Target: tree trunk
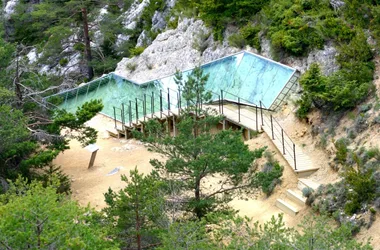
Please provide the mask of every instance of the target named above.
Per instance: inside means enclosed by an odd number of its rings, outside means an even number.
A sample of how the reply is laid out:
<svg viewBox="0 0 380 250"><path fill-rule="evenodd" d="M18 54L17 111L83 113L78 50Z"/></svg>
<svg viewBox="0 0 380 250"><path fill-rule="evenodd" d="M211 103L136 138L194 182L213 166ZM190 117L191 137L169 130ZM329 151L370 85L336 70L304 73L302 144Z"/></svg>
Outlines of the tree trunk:
<svg viewBox="0 0 380 250"><path fill-rule="evenodd" d="M196 215L199 219L203 217L203 214L200 207L199 208L200 198L200 181L201 181L199 177L196 178L195 189L195 199L196 203L195 206L194 211Z"/></svg>
<svg viewBox="0 0 380 250"><path fill-rule="evenodd" d="M20 86L19 66L19 57L18 52L17 50L16 57L16 73L14 81L16 98L17 98L16 103L17 107L20 108L22 104L22 94ZM17 49L18 51L18 48Z"/></svg>
<svg viewBox="0 0 380 250"><path fill-rule="evenodd" d="M90 42L89 31L88 27L87 10L86 8L82 8L81 11L82 11L83 19L84 41L85 39L85 52L86 54L88 77L90 81L94 76L94 74L93 67L90 65L92 61L91 47Z"/></svg>

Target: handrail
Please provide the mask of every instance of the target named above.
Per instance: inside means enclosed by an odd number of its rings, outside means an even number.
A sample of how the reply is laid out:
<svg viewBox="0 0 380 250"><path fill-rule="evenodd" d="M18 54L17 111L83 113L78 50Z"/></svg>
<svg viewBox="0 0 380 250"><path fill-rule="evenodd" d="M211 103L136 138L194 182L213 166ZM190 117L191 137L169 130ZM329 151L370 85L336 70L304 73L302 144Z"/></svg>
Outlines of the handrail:
<svg viewBox="0 0 380 250"><path fill-rule="evenodd" d="M260 106L253 104L246 100L226 91L221 90L220 94L210 91L212 96L210 103L218 102L219 106L219 113L224 114L224 109L227 109L237 114L239 123L240 123L242 117L256 122L256 130L259 130L258 122L259 116L259 111L260 109L261 126L268 126L271 130L272 134L271 135L272 140L278 140L282 142L282 154L288 154L294 161L294 167L297 171L296 159L295 144L290 137L284 130L276 119L272 115L268 115L267 112L271 112L272 110L266 108L264 104L260 101ZM165 89L160 89L160 93L158 97L161 101L157 102L154 101L154 91L151 96L149 93L144 93L142 99L137 97L135 99L135 115L133 115L133 107L132 110L132 114L129 114L129 121L131 124L130 118L136 118L136 123L140 120L139 117L142 114L141 118L145 120L151 118L147 116L153 117L156 105L160 104L158 110L162 119L162 115L169 116L171 112L173 114L173 109L178 109L179 114L183 108L187 107L190 103L183 103L180 89L177 91L170 88ZM247 106L245 107L255 108L256 112L256 120L241 113L241 106ZM123 126L125 126L125 109L124 112L122 111L120 116L116 115L116 111L114 111L115 127L118 116L121 118ZM223 104L226 102L231 103L238 106L237 111L229 109L226 105ZM237 97L237 101L228 99L225 94ZM142 112L138 110L142 108ZM167 115L163 112L167 111ZM122 107L123 109L124 104L123 102ZM131 100L130 103L134 103ZM128 107L128 112L130 108Z"/></svg>

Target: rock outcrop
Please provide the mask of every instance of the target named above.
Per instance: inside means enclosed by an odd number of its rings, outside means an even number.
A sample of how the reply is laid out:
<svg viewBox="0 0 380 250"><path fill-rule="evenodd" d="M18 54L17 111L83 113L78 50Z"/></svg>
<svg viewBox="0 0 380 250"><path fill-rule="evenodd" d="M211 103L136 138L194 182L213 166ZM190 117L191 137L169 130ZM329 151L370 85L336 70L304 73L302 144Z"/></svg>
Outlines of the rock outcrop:
<svg viewBox="0 0 380 250"><path fill-rule="evenodd" d="M183 19L175 30L168 30L158 35L151 45L147 47L141 55L131 58L125 58L119 63L115 72L129 79L142 83L156 78L160 78L175 73L176 69L181 70L185 70L210 61L238 52L240 50L213 41L211 35L206 39L198 39L205 34L211 34L210 30L204 26L203 22L199 20L189 19ZM199 51L199 42L208 44L207 48L203 51Z"/></svg>

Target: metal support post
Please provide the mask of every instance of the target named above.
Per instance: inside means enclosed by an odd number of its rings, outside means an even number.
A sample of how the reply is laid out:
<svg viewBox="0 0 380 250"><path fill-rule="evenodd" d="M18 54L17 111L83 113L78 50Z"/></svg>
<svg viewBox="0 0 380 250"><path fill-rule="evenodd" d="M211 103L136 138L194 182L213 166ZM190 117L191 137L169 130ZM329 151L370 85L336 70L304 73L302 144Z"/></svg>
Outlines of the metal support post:
<svg viewBox="0 0 380 250"><path fill-rule="evenodd" d="M170 90L168 87L167 91L168 90L167 98L168 102L168 107L167 105L168 109L168 117L170 114Z"/></svg>
<svg viewBox="0 0 380 250"><path fill-rule="evenodd" d="M286 154L285 150L284 137L284 132L282 128L281 130L282 136L282 140L283 152L284 156Z"/></svg>
<svg viewBox="0 0 380 250"><path fill-rule="evenodd" d="M272 139L275 140L274 136L273 123L273 117L274 116L270 115L271 127L272 135Z"/></svg>
<svg viewBox="0 0 380 250"><path fill-rule="evenodd" d="M163 106L162 108L163 103L162 96L162 90L160 90L160 118L162 118Z"/></svg>
<svg viewBox="0 0 380 250"><path fill-rule="evenodd" d="M293 148L294 160L294 164L295 170L297 170L296 161L296 156L295 145L293 142Z"/></svg>
<svg viewBox="0 0 380 250"><path fill-rule="evenodd" d="M146 94L144 94L143 99L144 97L143 104L143 111L144 121L145 123L146 115Z"/></svg>
<svg viewBox="0 0 380 250"><path fill-rule="evenodd" d="M223 101L224 103L223 96L223 90L221 90L221 108L222 112L220 113L224 114Z"/></svg>
<svg viewBox="0 0 380 250"><path fill-rule="evenodd" d="M115 107L113 107L114 113L114 117L115 129L117 129L116 116L116 111Z"/></svg>
<svg viewBox="0 0 380 250"><path fill-rule="evenodd" d="M154 113L154 92L152 92L151 101L151 116L153 119Z"/></svg>
<svg viewBox="0 0 380 250"><path fill-rule="evenodd" d="M121 112L122 116L122 123L124 129L125 123L125 118L124 107L124 103L122 103L122 108Z"/></svg>
<svg viewBox="0 0 380 250"><path fill-rule="evenodd" d="M129 124L130 128L132 124L132 104L130 100L129 102Z"/></svg>
<svg viewBox="0 0 380 250"><path fill-rule="evenodd" d="M219 113L221 113L221 99L219 94L218 97L218 101L219 109Z"/></svg>
<svg viewBox="0 0 380 250"><path fill-rule="evenodd" d="M86 95L86 99L88 94L88 93L90 85L91 84L86 85L88 86L87 88Z"/></svg>
<svg viewBox="0 0 380 250"><path fill-rule="evenodd" d="M238 97L238 118L239 124L241 120L240 113L240 97Z"/></svg>
<svg viewBox="0 0 380 250"><path fill-rule="evenodd" d="M262 103L260 100L260 106L261 118L262 126L264 126L263 115L262 107Z"/></svg>
<svg viewBox="0 0 380 250"><path fill-rule="evenodd" d="M79 89L77 89L76 98L75 104L76 102L77 104L77 101Z"/></svg>
<svg viewBox="0 0 380 250"><path fill-rule="evenodd" d="M259 131L258 126L258 109L257 104L255 109L256 111L256 131L258 132Z"/></svg>
<svg viewBox="0 0 380 250"><path fill-rule="evenodd" d="M135 102L136 116L136 125L138 122L139 117L138 114L138 105L137 98L135 98L136 104Z"/></svg>

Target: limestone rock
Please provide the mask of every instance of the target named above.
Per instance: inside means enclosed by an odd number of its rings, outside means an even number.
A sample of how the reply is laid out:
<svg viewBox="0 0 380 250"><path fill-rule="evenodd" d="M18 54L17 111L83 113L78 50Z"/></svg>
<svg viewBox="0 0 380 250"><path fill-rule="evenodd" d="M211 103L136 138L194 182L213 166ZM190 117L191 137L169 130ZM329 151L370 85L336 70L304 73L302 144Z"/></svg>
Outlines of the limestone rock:
<svg viewBox="0 0 380 250"><path fill-rule="evenodd" d="M158 35L156 39L152 43L140 56L131 58L125 58L119 63L115 72L118 74L135 81L141 83L157 78L164 77L173 74L178 70L185 70L210 61L238 52L238 49L226 46L213 41L210 42L208 47L202 53L194 48L193 43L200 29L212 33L203 23L201 20L188 19L184 19L179 22L178 27L174 30L168 30ZM134 64L138 66L132 73L126 68L128 64Z"/></svg>

